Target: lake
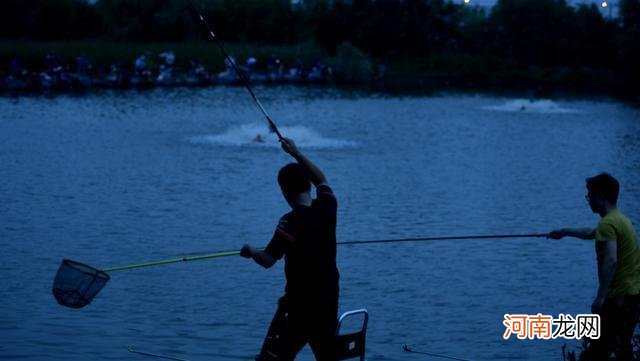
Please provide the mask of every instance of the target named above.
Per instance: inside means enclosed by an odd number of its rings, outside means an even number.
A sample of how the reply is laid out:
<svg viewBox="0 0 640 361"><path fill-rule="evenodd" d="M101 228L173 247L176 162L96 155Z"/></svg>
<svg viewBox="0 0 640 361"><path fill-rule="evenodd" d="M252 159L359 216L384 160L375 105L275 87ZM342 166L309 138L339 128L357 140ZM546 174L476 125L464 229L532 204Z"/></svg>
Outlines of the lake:
<svg viewBox="0 0 640 361"><path fill-rule="evenodd" d="M103 268L239 248L245 243L265 246L280 216L289 210L275 179L279 168L291 160L281 149L244 88L221 87L200 89L164 89L72 95L0 98L0 239L3 312L0 316L0 358L30 360L145 359L127 352L127 347L195 360L249 357L258 352L284 285L282 261L268 271L239 256L116 272L91 305L79 310L58 306L51 293L52 281L63 257ZM339 201L337 238L342 241L431 236L542 233L565 226L595 226L599 218L591 212L585 200L585 178L606 170L618 178L622 185L619 206L637 225L640 219L640 110L608 99L525 99L483 95L394 96L344 90L285 86L254 89L284 135L294 139L305 154L323 169ZM423 351L476 360L562 360L562 344L576 350L579 340L504 340L503 314L587 314L598 285L593 242L570 239L520 238L338 246L341 287L340 312L365 307L370 314L367 344L368 360L425 360L424 356L402 352L402 343ZM298 359L313 359L307 347ZM265 143L253 142L256 134L264 134Z"/></svg>

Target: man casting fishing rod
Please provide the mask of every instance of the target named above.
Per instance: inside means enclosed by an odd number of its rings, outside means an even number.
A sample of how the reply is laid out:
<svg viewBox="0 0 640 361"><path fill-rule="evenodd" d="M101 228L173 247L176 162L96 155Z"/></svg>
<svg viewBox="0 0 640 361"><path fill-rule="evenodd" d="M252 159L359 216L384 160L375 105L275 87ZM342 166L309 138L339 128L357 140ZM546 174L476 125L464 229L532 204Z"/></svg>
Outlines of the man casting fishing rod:
<svg viewBox="0 0 640 361"><path fill-rule="evenodd" d="M264 250L258 250L248 245L242 247L240 255L251 259L267 269L284 256L286 281L285 294L280 300L260 353L255 360L292 360L308 341L317 360L328 361L336 359L335 341L339 288L339 275L336 263L336 221L337 201L322 171L303 155L292 140L284 138L281 141L283 150L292 156L298 162L288 164L281 168L277 178L284 198L291 207L291 211L282 216L271 240ZM311 182L316 188L316 199L311 199Z"/></svg>
<svg viewBox="0 0 640 361"><path fill-rule="evenodd" d="M601 338L592 340L592 360L608 360L611 352L615 352L617 361L632 360L632 336L639 316L640 298L640 246L634 227L626 216L616 208L619 191L619 183L615 178L605 172L586 180L587 192L586 198L593 212L599 214L602 218L595 229L589 228L577 229L567 228L551 231L549 238L558 239L568 236L589 240L595 239L595 248L597 257L599 285L596 297L592 305L592 312L601 315Z"/></svg>

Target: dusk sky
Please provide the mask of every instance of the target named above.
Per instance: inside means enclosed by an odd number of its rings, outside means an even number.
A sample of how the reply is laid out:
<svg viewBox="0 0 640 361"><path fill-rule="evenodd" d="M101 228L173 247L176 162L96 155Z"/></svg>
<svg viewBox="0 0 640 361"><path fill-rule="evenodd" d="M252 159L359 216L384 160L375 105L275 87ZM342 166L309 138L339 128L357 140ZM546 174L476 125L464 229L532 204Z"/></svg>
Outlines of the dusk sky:
<svg viewBox="0 0 640 361"><path fill-rule="evenodd" d="M495 4L497 0L471 0L471 4L472 3L485 6L491 6ZM603 1L599 0L568 0L569 3L574 4L579 4L584 3L591 4L591 3L595 4L599 4ZM610 0L609 2L614 5L617 5L618 1L619 0ZM454 0L454 2L462 2L462 0Z"/></svg>
<svg viewBox="0 0 640 361"><path fill-rule="evenodd" d="M495 4L498 0L470 0L470 4L489 8ZM595 4L599 6L602 4L603 0L566 0L570 4L576 5L583 4ZM612 15L616 16L618 4L619 0L608 0L607 2L610 7L611 5ZM456 3L460 3L464 2L464 0L451 0ZM604 11L601 12L606 15L607 10L600 8Z"/></svg>

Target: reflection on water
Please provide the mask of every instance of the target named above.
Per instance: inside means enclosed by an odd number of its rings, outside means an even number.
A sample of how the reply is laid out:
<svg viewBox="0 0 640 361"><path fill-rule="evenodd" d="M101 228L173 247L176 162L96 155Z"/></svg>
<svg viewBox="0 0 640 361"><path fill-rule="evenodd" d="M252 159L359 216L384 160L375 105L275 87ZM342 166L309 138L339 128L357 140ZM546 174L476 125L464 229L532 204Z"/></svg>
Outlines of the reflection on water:
<svg viewBox="0 0 640 361"><path fill-rule="evenodd" d="M36 360L122 359L131 357L126 347L192 359L220 359L220 355L252 356L259 349L284 283L281 264L267 271L239 257L118 272L90 306L80 310L61 309L50 294L51 282L62 257L74 259L102 268L240 247L244 242L265 245L280 215L287 210L275 180L276 170L290 159L281 151L246 92L240 87L95 94L82 97L0 99L0 245L5 311L0 317L0 358ZM296 139L303 150L323 168L339 199L338 238L344 240L443 235L544 232L556 227L594 225L597 220L584 201L584 178L604 170L618 177L622 185L620 206L637 224L640 219L640 150L640 115L638 110L613 102L504 99L484 96L392 97L323 89L281 87L255 89L285 136ZM503 341L503 313L574 314L588 312L597 284L592 243L574 240L517 239L350 246L339 247L338 261L341 272L341 311L363 307L369 308L368 360L418 360L423 358L401 352L405 342L421 350L477 360L522 360L561 359L562 341ZM257 134L262 134L264 143L253 142ZM312 359L307 349L299 359Z"/></svg>

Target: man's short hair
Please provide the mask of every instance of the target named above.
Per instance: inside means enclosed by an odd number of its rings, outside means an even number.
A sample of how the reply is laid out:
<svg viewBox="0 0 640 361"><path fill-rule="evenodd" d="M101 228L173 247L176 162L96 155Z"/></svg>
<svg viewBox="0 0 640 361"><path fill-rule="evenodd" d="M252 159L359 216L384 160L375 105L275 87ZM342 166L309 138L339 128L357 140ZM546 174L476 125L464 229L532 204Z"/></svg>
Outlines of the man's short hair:
<svg viewBox="0 0 640 361"><path fill-rule="evenodd" d="M594 176L586 179L587 188L590 194L599 194L603 195L606 200L612 204L616 204L618 199L619 191L619 183L614 177L607 173L604 172Z"/></svg>
<svg viewBox="0 0 640 361"><path fill-rule="evenodd" d="M278 176L278 182L284 193L301 193L310 191L311 186L310 182L305 173L304 169L297 163L289 163L280 169Z"/></svg>

